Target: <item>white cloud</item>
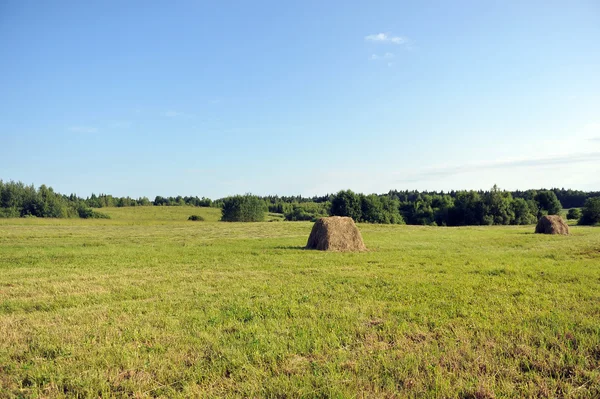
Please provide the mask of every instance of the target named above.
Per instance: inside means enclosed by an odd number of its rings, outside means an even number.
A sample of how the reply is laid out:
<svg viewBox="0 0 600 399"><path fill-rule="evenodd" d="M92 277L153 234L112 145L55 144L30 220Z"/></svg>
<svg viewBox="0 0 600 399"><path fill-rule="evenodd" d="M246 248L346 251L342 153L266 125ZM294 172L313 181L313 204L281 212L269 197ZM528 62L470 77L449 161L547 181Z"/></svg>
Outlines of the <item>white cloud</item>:
<svg viewBox="0 0 600 399"><path fill-rule="evenodd" d="M387 52L386 53L382 55L372 54L371 59L372 60L388 60L394 58L395 55L393 53Z"/></svg>
<svg viewBox="0 0 600 399"><path fill-rule="evenodd" d="M77 133L94 133L98 131L98 129L94 127L84 126L73 126L68 128L69 131Z"/></svg>
<svg viewBox="0 0 600 399"><path fill-rule="evenodd" d="M367 41L383 43L389 43L401 45L402 44L408 44L410 40L406 37L402 36L391 36L385 33L380 33L376 34L365 36L365 40Z"/></svg>
<svg viewBox="0 0 600 399"><path fill-rule="evenodd" d="M570 165L583 163L596 162L600 162L600 152L589 152L587 153L578 153L554 155L543 158L529 158L500 161L486 162L457 165L447 165L443 167L436 167L414 171L411 175L405 176L397 183L408 183L426 180L445 179L452 176L485 171L498 170L506 172L510 168L520 168L539 169L542 167L564 167Z"/></svg>
<svg viewBox="0 0 600 399"><path fill-rule="evenodd" d="M365 40L370 41L387 41L388 37L387 35L383 33L378 33L380 34L375 34L366 36L365 39Z"/></svg>

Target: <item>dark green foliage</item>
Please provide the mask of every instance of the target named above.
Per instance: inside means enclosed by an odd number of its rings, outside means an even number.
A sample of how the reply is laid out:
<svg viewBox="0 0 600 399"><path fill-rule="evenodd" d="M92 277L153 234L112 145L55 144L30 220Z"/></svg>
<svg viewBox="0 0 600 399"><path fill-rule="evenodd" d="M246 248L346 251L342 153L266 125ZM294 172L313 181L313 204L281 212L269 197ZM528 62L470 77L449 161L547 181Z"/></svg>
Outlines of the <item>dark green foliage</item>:
<svg viewBox="0 0 600 399"><path fill-rule="evenodd" d="M330 214L333 216L348 216L359 222L394 224L403 224L404 220L400 212L400 202L396 199L386 196L356 194L350 190L341 191L334 195L331 202Z"/></svg>
<svg viewBox="0 0 600 399"><path fill-rule="evenodd" d="M205 220L204 217L203 217L199 215L192 215L187 219L190 221L203 221Z"/></svg>
<svg viewBox="0 0 600 399"><path fill-rule="evenodd" d="M222 216L221 221L232 222L259 222L265 220L265 212L267 211L265 203L263 200L256 196L247 194L243 196L237 195L223 199Z"/></svg>
<svg viewBox="0 0 600 399"><path fill-rule="evenodd" d="M143 197L136 199L138 200L128 197L113 197L112 195L100 194L101 195L92 194L90 197L84 200L87 206L94 208L111 207L124 207L147 206L152 205L152 204L147 197Z"/></svg>
<svg viewBox="0 0 600 399"><path fill-rule="evenodd" d="M452 197L434 194L419 194L411 198L406 195L400 205L401 214L408 224L421 225L447 225L448 209L452 206L453 202Z"/></svg>
<svg viewBox="0 0 600 399"><path fill-rule="evenodd" d="M43 185L36 189L33 185L27 186L20 182L9 182L5 183L0 180L0 217L34 217L57 218L77 217L84 218L109 218L109 216L101 213L95 212L87 205L85 201L72 194L69 196L61 195L54 192L52 188Z"/></svg>
<svg viewBox="0 0 600 399"><path fill-rule="evenodd" d="M266 203L268 208L268 212L274 213L285 214L291 212L296 204L297 203L286 203L282 201L278 201L274 203L272 203L267 200L265 200Z"/></svg>
<svg viewBox="0 0 600 399"><path fill-rule="evenodd" d="M20 182L16 183L11 181L6 183L0 181L0 208L2 208L0 216L7 217L22 217L29 216L42 217L61 218L77 216L76 208L78 202L72 202L68 198L55 193L52 188L48 188L43 184L37 191L33 185L27 186Z"/></svg>
<svg viewBox="0 0 600 399"><path fill-rule="evenodd" d="M80 218L89 219L110 219L110 216L106 214L99 212L95 211L92 209L88 207L81 203L77 210Z"/></svg>
<svg viewBox="0 0 600 399"><path fill-rule="evenodd" d="M292 207L288 211L284 213L285 220L290 221L314 221L319 218L328 216L328 212L330 204L328 202L322 203L308 202L304 203L284 204Z"/></svg>
<svg viewBox="0 0 600 399"><path fill-rule="evenodd" d="M472 191L462 191L457 193L453 207L448 210L448 225L453 226L476 225L480 225L485 224L485 210L484 203L479 193Z"/></svg>
<svg viewBox="0 0 600 399"><path fill-rule="evenodd" d="M520 225L524 225L535 224L537 220L537 207L532 200L528 201L522 198L516 198L512 201L511 206L514 217L510 224Z"/></svg>
<svg viewBox="0 0 600 399"><path fill-rule="evenodd" d="M538 213L538 217L545 215L555 215L559 214L562 209L562 206L556 195L553 191L548 190L544 190L537 193L534 198L538 205L539 209Z"/></svg>
<svg viewBox="0 0 600 399"><path fill-rule="evenodd" d="M204 197L200 198L196 196L194 197L189 196L181 197L183 196L172 197L168 197L156 196L153 205L158 206L184 206L182 205L201 207L208 207L212 206L212 200Z"/></svg>
<svg viewBox="0 0 600 399"><path fill-rule="evenodd" d="M575 190L567 189L569 190L555 188L551 190L554 192L561 203L563 208L580 208L584 206L586 200L591 197L596 197L600 196L600 192L584 192L579 190Z"/></svg>
<svg viewBox="0 0 600 399"><path fill-rule="evenodd" d="M331 210L330 212L332 216L346 216L350 217L356 221L361 220L362 213L361 206L361 197L350 190L343 191L343 190L336 194L333 198L331 202Z"/></svg>
<svg viewBox="0 0 600 399"><path fill-rule="evenodd" d="M572 220L578 220L581 218L582 214L582 213L581 209L577 208L570 208L567 214L567 219Z"/></svg>
<svg viewBox="0 0 600 399"><path fill-rule="evenodd" d="M16 208L0 208L0 218L17 218L21 216L20 211Z"/></svg>
<svg viewBox="0 0 600 399"><path fill-rule="evenodd" d="M585 203L583 208L581 217L579 220L579 224L584 225L594 225L600 223L600 197L591 198L587 199Z"/></svg>
<svg viewBox="0 0 600 399"><path fill-rule="evenodd" d="M452 191L448 193L441 192L391 191L386 194L363 195L347 190L332 194L312 197L292 196L238 196L215 200L189 196L164 197L156 196L153 202L146 198L115 197L104 194L93 194L85 200L74 195L60 195L44 185L37 188L14 182L3 183L0 179L0 217L95 217L90 208L142 206L190 206L219 207L224 210L223 220L263 220L265 211L281 214L289 221L312 220L329 215L350 216L357 222L380 223L406 223L416 225L436 225L440 226L532 224L541 216L547 214L559 214L563 207L580 207L587 200L600 198L600 192L585 192L561 189L516 191L512 192L502 191L495 186L489 191ZM587 225L597 223L593 211L589 211L579 222ZM568 219L579 219L576 209L568 214Z"/></svg>
<svg viewBox="0 0 600 399"><path fill-rule="evenodd" d="M512 223L515 218L515 214L512 205L513 200L512 196L509 192L501 191L495 184L491 191L485 193L483 200L485 208L484 224L497 225L507 225Z"/></svg>
<svg viewBox="0 0 600 399"><path fill-rule="evenodd" d="M369 195L360 195L361 207L361 218L357 221L372 223L395 224L403 224L404 221L399 211L399 201L385 196L378 196L374 194Z"/></svg>

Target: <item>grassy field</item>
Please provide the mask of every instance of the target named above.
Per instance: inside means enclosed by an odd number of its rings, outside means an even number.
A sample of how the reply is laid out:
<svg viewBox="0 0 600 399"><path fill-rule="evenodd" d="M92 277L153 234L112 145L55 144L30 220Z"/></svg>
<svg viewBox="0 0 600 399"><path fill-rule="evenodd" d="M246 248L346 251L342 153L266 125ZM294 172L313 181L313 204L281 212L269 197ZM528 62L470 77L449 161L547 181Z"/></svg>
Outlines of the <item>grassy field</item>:
<svg viewBox="0 0 600 399"><path fill-rule="evenodd" d="M532 235L533 226L444 228L360 224L368 253L329 253L302 250L312 226L311 222L218 223L219 211L213 208L138 208L102 209L112 220L80 220L0 219L0 397L381 397L448 398L600 398L600 228L572 227L571 237ZM190 214L204 215L206 222L187 222Z"/></svg>

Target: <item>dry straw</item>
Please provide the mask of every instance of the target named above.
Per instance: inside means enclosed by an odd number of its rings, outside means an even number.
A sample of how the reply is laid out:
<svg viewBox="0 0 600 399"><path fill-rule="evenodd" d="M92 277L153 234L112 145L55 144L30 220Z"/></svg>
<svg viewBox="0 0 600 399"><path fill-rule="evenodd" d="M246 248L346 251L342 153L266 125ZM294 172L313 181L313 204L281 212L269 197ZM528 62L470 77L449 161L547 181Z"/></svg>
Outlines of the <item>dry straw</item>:
<svg viewBox="0 0 600 399"><path fill-rule="evenodd" d="M331 251L367 251L360 232L351 217L346 217L332 216L318 219L314 225L308 240L306 248L311 249Z"/></svg>
<svg viewBox="0 0 600 399"><path fill-rule="evenodd" d="M540 218L535 229L535 233L544 234L554 234L569 235L569 227L561 217L557 215L547 215Z"/></svg>

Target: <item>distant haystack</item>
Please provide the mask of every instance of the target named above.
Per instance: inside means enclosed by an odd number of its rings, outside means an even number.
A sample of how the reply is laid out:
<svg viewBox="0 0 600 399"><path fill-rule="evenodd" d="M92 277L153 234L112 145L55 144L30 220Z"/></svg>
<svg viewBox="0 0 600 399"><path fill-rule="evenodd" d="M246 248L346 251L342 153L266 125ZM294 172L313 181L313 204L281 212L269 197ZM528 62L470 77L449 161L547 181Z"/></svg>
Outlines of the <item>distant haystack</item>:
<svg viewBox="0 0 600 399"><path fill-rule="evenodd" d="M310 249L334 251L365 251L366 249L360 232L356 226L352 218L346 217L333 216L318 219L315 223L312 230L305 248Z"/></svg>
<svg viewBox="0 0 600 399"><path fill-rule="evenodd" d="M547 215L540 218L535 229L535 233L544 234L556 234L569 235L569 227L560 216L556 215Z"/></svg>

